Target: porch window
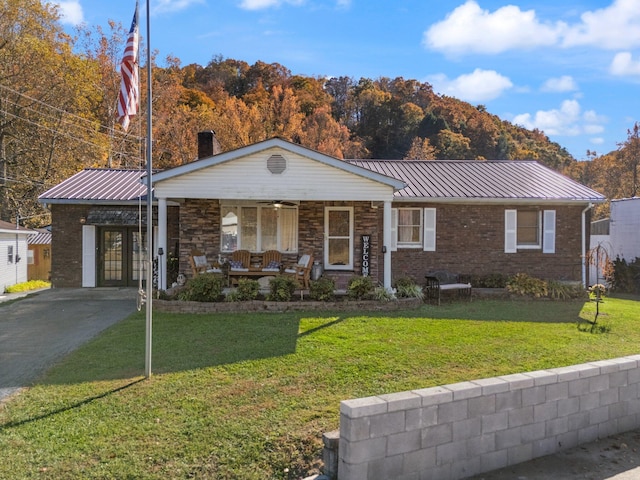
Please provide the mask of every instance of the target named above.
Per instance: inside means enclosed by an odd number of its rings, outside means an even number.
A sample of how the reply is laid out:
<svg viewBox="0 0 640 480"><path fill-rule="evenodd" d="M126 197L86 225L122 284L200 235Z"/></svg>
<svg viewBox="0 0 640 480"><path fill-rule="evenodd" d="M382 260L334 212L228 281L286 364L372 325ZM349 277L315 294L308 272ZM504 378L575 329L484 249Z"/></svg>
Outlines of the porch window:
<svg viewBox="0 0 640 480"><path fill-rule="evenodd" d="M325 268L335 270L349 270L353 269L353 207L326 207L325 212Z"/></svg>
<svg viewBox="0 0 640 480"><path fill-rule="evenodd" d="M555 253L555 210L546 210L542 211L530 209L520 209L518 210L505 210L505 253L513 253L519 250L534 249L542 249L544 253Z"/></svg>
<svg viewBox="0 0 640 480"><path fill-rule="evenodd" d="M270 250L278 250L284 252L296 252L298 235L298 214L297 207L252 206L234 205L222 205L221 210L221 251L226 252L232 252L238 249L243 249L255 252Z"/></svg>

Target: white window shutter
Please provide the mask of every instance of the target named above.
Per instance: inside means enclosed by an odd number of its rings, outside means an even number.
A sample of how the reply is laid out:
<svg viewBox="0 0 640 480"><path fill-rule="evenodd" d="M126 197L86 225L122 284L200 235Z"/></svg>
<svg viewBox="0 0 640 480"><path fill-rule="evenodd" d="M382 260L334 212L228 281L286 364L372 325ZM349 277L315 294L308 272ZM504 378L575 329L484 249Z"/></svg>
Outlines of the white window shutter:
<svg viewBox="0 0 640 480"><path fill-rule="evenodd" d="M82 287L96 287L96 227L92 225L82 225Z"/></svg>
<svg viewBox="0 0 640 480"><path fill-rule="evenodd" d="M424 226L423 245L424 251L436 251L436 208L424 208Z"/></svg>
<svg viewBox="0 0 640 480"><path fill-rule="evenodd" d="M397 251L398 231L398 208L391 208L391 240L390 251Z"/></svg>
<svg viewBox="0 0 640 480"><path fill-rule="evenodd" d="M504 253L517 253L517 210L505 210L505 240Z"/></svg>
<svg viewBox="0 0 640 480"><path fill-rule="evenodd" d="M556 210L544 210L543 217L543 253L555 253L556 222Z"/></svg>

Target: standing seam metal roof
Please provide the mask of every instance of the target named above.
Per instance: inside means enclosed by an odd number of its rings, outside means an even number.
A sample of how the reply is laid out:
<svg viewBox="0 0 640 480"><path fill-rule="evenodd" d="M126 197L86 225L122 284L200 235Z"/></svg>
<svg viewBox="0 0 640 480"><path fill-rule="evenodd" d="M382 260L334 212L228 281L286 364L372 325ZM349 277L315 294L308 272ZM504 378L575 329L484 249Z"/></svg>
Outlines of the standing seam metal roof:
<svg viewBox="0 0 640 480"><path fill-rule="evenodd" d="M387 160L344 160L349 163L389 177L404 181L407 186L394 193L397 199L486 199L547 200L601 202L606 199L603 195L562 175L555 171L534 161L496 161L454 160L438 161ZM98 169L85 169L42 194L39 198L42 202L69 201L131 201L146 196L146 185L140 181L145 174L139 170Z"/></svg>
<svg viewBox="0 0 640 480"><path fill-rule="evenodd" d="M457 160L436 161L389 160L348 160L353 164L406 181L407 187L396 192L396 198L467 199L541 199L549 200L604 201L605 197L599 193L553 170L534 161L495 161Z"/></svg>
<svg viewBox="0 0 640 480"><path fill-rule="evenodd" d="M145 176L145 172L138 170L110 169L101 169L93 168L83 170L50 189L39 196L40 201L63 200L119 201L137 200L140 196L146 196L146 186L140 179Z"/></svg>

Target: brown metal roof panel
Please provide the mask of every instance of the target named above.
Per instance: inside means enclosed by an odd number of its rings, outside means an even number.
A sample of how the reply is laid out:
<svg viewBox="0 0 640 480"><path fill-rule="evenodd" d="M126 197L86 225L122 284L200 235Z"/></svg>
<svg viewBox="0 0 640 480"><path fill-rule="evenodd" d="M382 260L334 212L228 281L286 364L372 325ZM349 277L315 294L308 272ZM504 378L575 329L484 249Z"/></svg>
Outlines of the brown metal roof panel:
<svg viewBox="0 0 640 480"><path fill-rule="evenodd" d="M406 188L395 193L398 198L485 198L522 199L599 200L605 198L598 193L534 161L436 161L356 160L358 165L402 179L408 184Z"/></svg>
<svg viewBox="0 0 640 480"><path fill-rule="evenodd" d="M85 169L45 192L39 198L43 199L86 200L103 200L118 201L133 200L146 193L146 186L139 181L143 174L138 170L91 169Z"/></svg>

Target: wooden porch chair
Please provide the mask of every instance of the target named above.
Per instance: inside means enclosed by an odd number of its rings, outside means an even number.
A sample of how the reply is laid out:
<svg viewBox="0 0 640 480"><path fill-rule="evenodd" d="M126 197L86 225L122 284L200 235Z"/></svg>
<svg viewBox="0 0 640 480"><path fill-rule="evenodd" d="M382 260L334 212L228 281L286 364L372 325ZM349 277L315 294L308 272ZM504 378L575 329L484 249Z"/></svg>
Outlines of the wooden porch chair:
<svg viewBox="0 0 640 480"><path fill-rule="evenodd" d="M281 253L276 250L268 250L263 253L262 258L262 263L261 267L263 272L272 272L276 273L280 272L280 269L282 264Z"/></svg>
<svg viewBox="0 0 640 480"><path fill-rule="evenodd" d="M194 276L203 273L222 273L222 270L218 267L211 264L207 259L206 255L197 249L193 249L189 258L191 266Z"/></svg>
<svg viewBox="0 0 640 480"><path fill-rule="evenodd" d="M230 271L248 271L250 266L251 258L251 253L247 250L237 250L232 253L232 258L230 262Z"/></svg>
<svg viewBox="0 0 640 480"><path fill-rule="evenodd" d="M303 254L299 259L297 263L289 267L285 268L283 273L288 275L292 275L300 284L304 289L308 289L310 284L310 276L311 270L313 263L313 256L309 254Z"/></svg>

